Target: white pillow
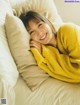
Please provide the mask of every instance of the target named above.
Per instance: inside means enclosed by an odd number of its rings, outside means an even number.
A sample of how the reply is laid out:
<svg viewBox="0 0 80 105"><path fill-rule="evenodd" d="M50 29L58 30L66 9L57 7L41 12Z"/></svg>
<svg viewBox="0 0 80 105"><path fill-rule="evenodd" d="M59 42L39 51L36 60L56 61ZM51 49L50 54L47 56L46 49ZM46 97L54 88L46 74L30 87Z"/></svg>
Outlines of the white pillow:
<svg viewBox="0 0 80 105"><path fill-rule="evenodd" d="M58 30L58 29L62 24L63 23L61 18L58 13L55 5L53 0L10 0L10 2L12 6L13 10L14 8L15 14L15 15L19 17L20 15L24 13L24 15L27 11L32 10L40 13L45 16L53 23L56 30Z"/></svg>
<svg viewBox="0 0 80 105"><path fill-rule="evenodd" d="M5 18L7 13L11 14L12 16L13 14L13 13L10 5L8 1L9 0L3 1L5 0L1 0L0 3L1 4L0 7L0 74L2 78L4 78L7 82L8 83L13 86L14 86L17 80L18 74L18 73L17 69L16 64L15 64L9 49L6 37L4 23L5 25ZM7 80L8 78L8 82Z"/></svg>
<svg viewBox="0 0 80 105"><path fill-rule="evenodd" d="M6 37L4 25L5 23L5 18L7 13L11 14L11 15L13 14L12 9L8 1L9 0L0 0L0 98L6 98L8 100L7 105L14 105L15 103L15 96L13 88L15 85L17 81L18 76L18 72L17 69L16 64L15 64L9 49Z"/></svg>

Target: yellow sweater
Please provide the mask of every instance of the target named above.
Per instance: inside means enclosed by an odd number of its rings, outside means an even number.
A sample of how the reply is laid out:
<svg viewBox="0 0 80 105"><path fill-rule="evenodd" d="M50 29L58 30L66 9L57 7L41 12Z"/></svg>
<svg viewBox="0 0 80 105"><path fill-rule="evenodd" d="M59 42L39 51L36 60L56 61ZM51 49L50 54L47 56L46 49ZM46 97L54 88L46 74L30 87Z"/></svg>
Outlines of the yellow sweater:
<svg viewBox="0 0 80 105"><path fill-rule="evenodd" d="M60 80L73 83L77 83L80 82L80 27L79 29L76 25L69 23L67 23L60 27L60 28L57 33L57 47L59 48L56 48L52 46L48 46L42 45L42 54L40 54L36 48L31 48L31 50L37 62L38 66L47 72L50 76Z"/></svg>

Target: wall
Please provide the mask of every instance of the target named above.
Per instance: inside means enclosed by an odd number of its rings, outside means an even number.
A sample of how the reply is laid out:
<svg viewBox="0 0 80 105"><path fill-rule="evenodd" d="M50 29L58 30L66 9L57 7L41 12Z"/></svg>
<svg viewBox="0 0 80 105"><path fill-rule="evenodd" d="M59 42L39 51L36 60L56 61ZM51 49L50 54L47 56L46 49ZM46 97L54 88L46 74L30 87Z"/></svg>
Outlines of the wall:
<svg viewBox="0 0 80 105"><path fill-rule="evenodd" d="M77 24L80 25L80 2L64 2L64 0L54 0L56 6L58 10L58 12L62 18L63 21L66 22L72 22ZM80 0L79 0L79 1L80 1Z"/></svg>

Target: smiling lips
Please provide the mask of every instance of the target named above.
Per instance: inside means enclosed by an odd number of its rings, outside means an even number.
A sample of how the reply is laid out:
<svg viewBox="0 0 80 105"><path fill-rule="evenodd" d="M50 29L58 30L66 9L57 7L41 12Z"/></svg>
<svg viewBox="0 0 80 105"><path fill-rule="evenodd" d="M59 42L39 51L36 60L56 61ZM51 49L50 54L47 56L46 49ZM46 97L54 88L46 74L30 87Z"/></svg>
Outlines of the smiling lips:
<svg viewBox="0 0 80 105"><path fill-rule="evenodd" d="M40 39L40 40L44 40L45 39L47 35L43 35Z"/></svg>

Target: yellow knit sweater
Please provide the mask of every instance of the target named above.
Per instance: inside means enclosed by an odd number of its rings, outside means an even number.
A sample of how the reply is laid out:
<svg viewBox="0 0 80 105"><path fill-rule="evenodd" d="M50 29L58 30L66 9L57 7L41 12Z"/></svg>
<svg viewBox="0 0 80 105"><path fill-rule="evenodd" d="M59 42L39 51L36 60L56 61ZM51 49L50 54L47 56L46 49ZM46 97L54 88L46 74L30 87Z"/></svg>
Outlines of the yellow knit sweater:
<svg viewBox="0 0 80 105"><path fill-rule="evenodd" d="M31 48L31 50L37 62L38 66L47 72L50 76L60 80L73 83L77 83L80 82L80 27L79 29L76 25L69 23L67 23L60 27L57 33L57 47L59 48L56 48L52 46L48 46L42 45L42 54L40 54L36 48Z"/></svg>

